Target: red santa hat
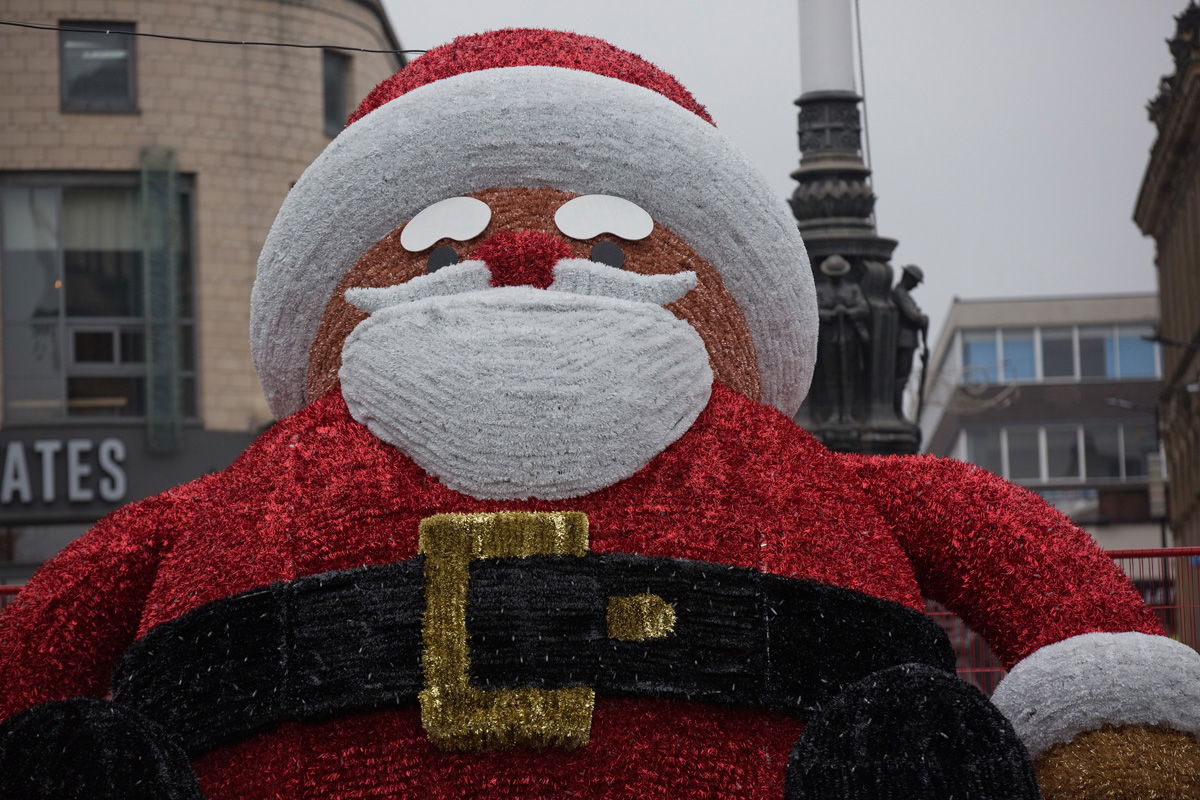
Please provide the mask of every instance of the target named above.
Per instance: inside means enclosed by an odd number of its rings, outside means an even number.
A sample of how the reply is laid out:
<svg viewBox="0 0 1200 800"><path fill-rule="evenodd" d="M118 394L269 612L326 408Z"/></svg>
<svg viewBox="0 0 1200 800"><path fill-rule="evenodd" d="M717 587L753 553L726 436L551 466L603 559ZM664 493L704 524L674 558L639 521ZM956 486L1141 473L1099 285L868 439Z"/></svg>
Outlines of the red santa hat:
<svg viewBox="0 0 1200 800"><path fill-rule="evenodd" d="M818 322L811 270L794 219L749 163L716 129L704 107L674 78L643 59L596 38L546 30L512 29L462 37L427 53L378 86L351 117L351 123L308 168L286 199L261 253L252 301L252 353L272 410L280 417L303 407L307 357L326 303L340 278L378 240L434 202L488 188L510 186L550 187L578 194L612 194L636 202L716 268L742 310L755 345L763 400L789 414L797 409L811 382Z"/></svg>

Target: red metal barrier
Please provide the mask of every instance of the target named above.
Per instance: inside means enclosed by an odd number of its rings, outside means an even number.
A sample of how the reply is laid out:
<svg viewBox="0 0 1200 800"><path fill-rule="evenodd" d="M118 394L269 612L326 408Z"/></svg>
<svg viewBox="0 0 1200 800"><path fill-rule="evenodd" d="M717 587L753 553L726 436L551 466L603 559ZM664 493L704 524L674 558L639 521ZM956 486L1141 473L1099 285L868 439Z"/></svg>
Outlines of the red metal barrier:
<svg viewBox="0 0 1200 800"><path fill-rule="evenodd" d="M1200 547L1110 551L1110 555L1129 577L1146 602L1157 615L1170 636L1196 649L1200 649ZM956 616L931 601L926 610L946 631L958 657L958 672L962 678L990 694L1005 672L998 659L991 653L983 639ZM15 585L0 585L0 609L9 604L22 587Z"/></svg>
<svg viewBox="0 0 1200 800"><path fill-rule="evenodd" d="M1157 615L1169 636L1200 650L1200 547L1108 551L1110 555L1131 580L1147 604ZM1005 673L1004 668L980 636L973 631L960 619L936 603L930 602L926 610L946 631L958 657L958 672L962 678L990 694Z"/></svg>
<svg viewBox="0 0 1200 800"><path fill-rule="evenodd" d="M0 585L0 609L8 604L24 586L21 585Z"/></svg>

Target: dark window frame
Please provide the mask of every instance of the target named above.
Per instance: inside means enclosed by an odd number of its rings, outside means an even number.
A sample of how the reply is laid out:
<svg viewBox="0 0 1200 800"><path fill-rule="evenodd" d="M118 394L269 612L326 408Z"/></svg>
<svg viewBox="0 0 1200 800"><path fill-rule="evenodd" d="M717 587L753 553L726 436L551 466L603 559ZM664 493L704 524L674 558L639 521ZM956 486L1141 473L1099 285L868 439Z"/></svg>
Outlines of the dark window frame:
<svg viewBox="0 0 1200 800"><path fill-rule="evenodd" d="M12 428L51 425L121 425L145 421L145 415L100 415L70 414L68 402L68 383L73 378L137 378L145 375L145 361L124 361L118 352L112 364L81 362L74 358L74 331L79 330L135 330L145 315L116 317L67 315L64 301L59 307L55 323L62 358L61 379L62 414L41 419L11 419L8 413L4 414L3 426ZM178 186L187 220L184 243L187 260L186 268L181 270L180 280L190 280L190 309L185 310L181 293L179 320L180 336L191 340L182 346L190 345L192 364L186 368L181 361L179 375L184 424L190 425L200 424L198 409L201 386L198 364L198 311L195 306L196 250L196 180L191 174L180 174ZM0 172L0 188L53 188L59 191L59 220L62 213L62 190L81 188L140 188L140 175L136 172L78 171L30 171ZM58 241L60 278L63 275L61 228ZM4 252L3 227L0 223L0 260ZM181 387L191 385L191 396ZM9 398L0 397L6 409Z"/></svg>
<svg viewBox="0 0 1200 800"><path fill-rule="evenodd" d="M58 42L59 68L60 108L63 112L109 113L138 113L137 51L135 37L118 34L110 34L114 40L118 40L128 49L127 76L129 91L128 98L119 100L74 98L69 95L66 80L66 42L80 31L64 31L59 32ZM136 30L136 23L126 22L83 20L59 20L60 28L88 29L99 31L119 31L133 34Z"/></svg>
<svg viewBox="0 0 1200 800"><path fill-rule="evenodd" d="M324 48L322 52L321 70L322 90L322 117L324 134L330 137L335 137L344 129L347 118L353 109L350 106L350 84L353 61L351 55L334 49ZM337 63L341 85L339 97L331 97L327 73L330 63ZM338 105L337 109L332 107L335 101Z"/></svg>

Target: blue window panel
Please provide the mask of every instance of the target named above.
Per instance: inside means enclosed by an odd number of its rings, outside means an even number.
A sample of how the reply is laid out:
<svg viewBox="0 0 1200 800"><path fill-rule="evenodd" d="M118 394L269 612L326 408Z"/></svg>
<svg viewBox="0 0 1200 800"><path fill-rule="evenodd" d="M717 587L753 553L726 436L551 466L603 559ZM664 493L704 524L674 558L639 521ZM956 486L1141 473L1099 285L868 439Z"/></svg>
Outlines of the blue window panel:
<svg viewBox="0 0 1200 800"><path fill-rule="evenodd" d="M1117 343L1120 372L1121 377L1129 378L1134 377L1156 377L1155 354L1155 345L1151 342L1143 340L1140 336L1149 334L1149 330L1133 330L1122 328Z"/></svg>
<svg viewBox="0 0 1200 800"><path fill-rule="evenodd" d="M1020 380L1032 380L1036 378L1036 372L1034 346L1034 337L1032 329L1014 329L1002 331L1003 347L1003 357L1002 364L1004 381Z"/></svg>
<svg viewBox="0 0 1200 800"><path fill-rule="evenodd" d="M996 383L998 379L996 338L994 331L969 331L963 333L963 383Z"/></svg>

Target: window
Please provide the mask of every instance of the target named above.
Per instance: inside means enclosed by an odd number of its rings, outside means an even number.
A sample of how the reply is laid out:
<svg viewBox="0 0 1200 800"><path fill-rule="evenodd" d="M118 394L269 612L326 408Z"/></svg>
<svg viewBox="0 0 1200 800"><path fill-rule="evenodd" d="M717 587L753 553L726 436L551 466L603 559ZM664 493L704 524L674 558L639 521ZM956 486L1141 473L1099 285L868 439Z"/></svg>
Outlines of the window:
<svg viewBox="0 0 1200 800"><path fill-rule="evenodd" d="M347 54L328 49L322 51L324 120L324 130L327 136L337 136L343 128L350 111L348 107L350 58Z"/></svg>
<svg viewBox="0 0 1200 800"><path fill-rule="evenodd" d="M0 278L2 282L5 423L38 424L79 417L143 417L146 412L146 332L143 305L143 252L138 175L47 176L43 174L0 178ZM179 345L177 371L184 416L195 416L195 373L191 297L190 199L186 187L181 194L177 236Z"/></svg>
<svg viewBox="0 0 1200 800"><path fill-rule="evenodd" d="M1158 377L1160 369L1157 346L1146 339L1154 330L1148 325L1110 325L968 330L962 332L963 384L1064 379L1086 379L1149 378Z"/></svg>
<svg viewBox="0 0 1200 800"><path fill-rule="evenodd" d="M997 370L997 342L995 330L985 330L983 331L964 331L962 336L963 348L964 383L995 383L998 377Z"/></svg>
<svg viewBox="0 0 1200 800"><path fill-rule="evenodd" d="M1153 425L1144 422L1129 424L1101 423L1003 428L999 427L967 428L962 438L960 456L1003 477L1026 484L1041 483L1071 483L1083 480L1107 482L1145 479L1148 474L1147 458L1160 452Z"/></svg>
<svg viewBox="0 0 1200 800"><path fill-rule="evenodd" d="M968 430L966 440L966 460L997 474L1003 474L1002 453L1000 431L995 429Z"/></svg>
<svg viewBox="0 0 1200 800"><path fill-rule="evenodd" d="M1120 376L1124 378L1149 377L1156 377L1158 373L1155 344L1145 339L1153 334L1153 329L1149 326L1123 326L1118 327L1117 348L1117 359L1119 366Z"/></svg>
<svg viewBox="0 0 1200 800"><path fill-rule="evenodd" d="M1087 477L1092 478L1121 478L1120 425L1089 425L1083 427L1086 469Z"/></svg>
<svg viewBox="0 0 1200 800"><path fill-rule="evenodd" d="M1159 451L1157 437L1153 425L1148 424L1123 426L1123 446L1125 473L1126 477L1144 477L1148 475L1147 459Z"/></svg>
<svg viewBox="0 0 1200 800"><path fill-rule="evenodd" d="M1041 332L1043 378L1074 377L1075 373L1073 333L1073 328L1044 328Z"/></svg>
<svg viewBox="0 0 1200 800"><path fill-rule="evenodd" d="M1117 377L1115 341L1113 337L1114 329L1111 325L1103 327L1080 327L1079 335L1080 377L1087 378Z"/></svg>
<svg viewBox="0 0 1200 800"><path fill-rule="evenodd" d="M1069 479L1082 477L1078 446L1078 433L1076 427L1062 428L1046 428L1045 435L1046 439L1047 465L1046 474L1048 479Z"/></svg>
<svg viewBox="0 0 1200 800"><path fill-rule="evenodd" d="M1037 376L1034 349L1034 330L1030 329L1005 329L1001 331L1002 349L1002 357L1001 364L1004 381L1035 380Z"/></svg>
<svg viewBox="0 0 1200 800"><path fill-rule="evenodd" d="M1006 431L1008 463L1008 477L1014 480L1041 480L1041 463L1039 433L1038 429L1011 429Z"/></svg>
<svg viewBox="0 0 1200 800"><path fill-rule="evenodd" d="M61 107L63 111L136 112L134 37L125 34L134 32L135 25L127 23L103 22L85 22L65 20L59 23L63 28L83 28L87 31L61 31L59 35L60 61Z"/></svg>

